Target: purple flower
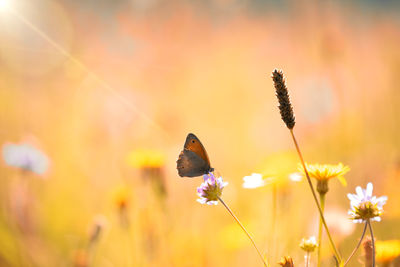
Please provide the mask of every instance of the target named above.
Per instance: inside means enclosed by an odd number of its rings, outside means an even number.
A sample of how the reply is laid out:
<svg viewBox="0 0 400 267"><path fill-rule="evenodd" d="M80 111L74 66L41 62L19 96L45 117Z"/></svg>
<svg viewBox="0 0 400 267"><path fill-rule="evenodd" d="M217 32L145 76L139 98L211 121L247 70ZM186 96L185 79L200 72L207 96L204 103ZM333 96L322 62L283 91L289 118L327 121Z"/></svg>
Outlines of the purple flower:
<svg viewBox="0 0 400 267"><path fill-rule="evenodd" d="M362 223L368 220L375 221L379 221L381 220L380 216L383 212L383 206L387 200L387 196L383 196L378 198L372 195L373 187L372 183L368 183L366 189L362 189L359 185L356 189L356 194L348 194L348 198L350 199L350 209L348 213L353 221L353 222L358 223Z"/></svg>
<svg viewBox="0 0 400 267"><path fill-rule="evenodd" d="M31 171L37 174L41 175L45 173L49 165L49 161L47 157L43 152L32 146L28 144L13 144L9 143L3 145L2 151L3 157L7 165L14 167L20 168L24 170Z"/></svg>
<svg viewBox="0 0 400 267"><path fill-rule="evenodd" d="M203 175L204 181L197 189L198 196L200 197L197 201L202 204L215 205L219 204L218 203L218 198L221 196L223 188L229 183L223 181L222 177L216 178L215 177L212 173L208 173L210 174Z"/></svg>

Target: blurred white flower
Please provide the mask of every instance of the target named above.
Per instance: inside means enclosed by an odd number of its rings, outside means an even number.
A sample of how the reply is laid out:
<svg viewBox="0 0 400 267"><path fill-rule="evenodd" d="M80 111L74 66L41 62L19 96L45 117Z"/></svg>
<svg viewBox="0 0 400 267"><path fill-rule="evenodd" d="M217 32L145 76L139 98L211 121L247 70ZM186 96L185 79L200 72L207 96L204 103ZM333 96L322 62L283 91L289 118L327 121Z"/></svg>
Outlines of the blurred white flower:
<svg viewBox="0 0 400 267"><path fill-rule="evenodd" d="M266 185L266 181L263 178L263 174L253 173L249 176L245 176L243 179L243 187L245 188L252 189L264 186Z"/></svg>
<svg viewBox="0 0 400 267"><path fill-rule="evenodd" d="M20 168L24 170L31 171L37 174L42 175L46 172L49 166L49 160L47 156L41 151L34 147L29 144L13 144L9 143L3 145L2 152L5 163L10 166Z"/></svg>
<svg viewBox="0 0 400 267"><path fill-rule="evenodd" d="M295 173L292 173L289 175L289 179L294 182L299 182L303 180L303 175L299 172L293 172Z"/></svg>

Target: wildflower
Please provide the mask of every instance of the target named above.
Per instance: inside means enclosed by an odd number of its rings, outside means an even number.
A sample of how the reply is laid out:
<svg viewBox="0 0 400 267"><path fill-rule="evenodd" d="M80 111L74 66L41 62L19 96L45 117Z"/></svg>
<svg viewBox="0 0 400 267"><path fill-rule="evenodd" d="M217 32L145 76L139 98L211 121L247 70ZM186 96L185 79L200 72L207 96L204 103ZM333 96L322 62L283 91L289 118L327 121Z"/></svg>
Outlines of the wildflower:
<svg viewBox="0 0 400 267"><path fill-rule="evenodd" d="M294 173L289 174L289 179L294 182L298 182L302 181L303 177L303 175L302 174L298 172L294 172Z"/></svg>
<svg viewBox="0 0 400 267"><path fill-rule="evenodd" d="M266 183L266 182L263 178L262 174L254 173L253 173L249 176L245 176L243 179L244 182L243 185L244 188L252 189L264 186Z"/></svg>
<svg viewBox="0 0 400 267"><path fill-rule="evenodd" d="M34 147L29 144L13 144L10 143L3 145L3 157L7 165L14 167L20 168L20 169L33 172L37 174L42 175L45 173L49 166L49 160L45 154L41 151Z"/></svg>
<svg viewBox="0 0 400 267"><path fill-rule="evenodd" d="M130 191L128 187L124 186L119 186L115 188L113 192L113 198L114 202L118 208L118 209L122 210L126 209L129 203L130 199Z"/></svg>
<svg viewBox="0 0 400 267"><path fill-rule="evenodd" d="M349 167L344 165L340 163L336 165L326 164L306 164L307 170L310 176L320 181L329 180L337 177L342 184L346 187L347 183L343 175L347 173L350 169ZM300 171L304 173L304 168L301 166L299 166Z"/></svg>
<svg viewBox="0 0 400 267"><path fill-rule="evenodd" d="M247 236L253 245L257 252L265 267L268 267L268 265L253 239L249 233L226 203L220 198L223 188L229 183L222 181L222 177L216 178L212 172L207 174L203 175L204 181L197 189L198 194L200 199L196 200L202 204L217 205L219 200L226 209L232 217L238 224Z"/></svg>
<svg viewBox="0 0 400 267"><path fill-rule="evenodd" d="M278 264L284 267L294 267L293 260L290 256L284 256L286 257L282 257L280 261L279 260Z"/></svg>
<svg viewBox="0 0 400 267"><path fill-rule="evenodd" d="M311 236L311 237L307 239L303 238L300 244L300 248L307 252L313 252L317 246L317 242L315 236Z"/></svg>
<svg viewBox="0 0 400 267"><path fill-rule="evenodd" d="M132 167L141 169L142 168L160 168L164 165L165 161L165 155L159 151L155 150L145 149L138 149L140 150L135 150L129 153L127 157L127 161L128 165L132 166Z"/></svg>
<svg viewBox="0 0 400 267"><path fill-rule="evenodd" d="M287 87L286 87L284 78L283 73L282 71L274 70L272 74L272 77L276 91L276 94L279 102L279 106L281 117L284 122L289 129L293 129L295 125L295 119L292 106L290 100Z"/></svg>
<svg viewBox="0 0 400 267"><path fill-rule="evenodd" d="M343 175L351 169L341 163L340 163L336 165L325 164L321 165L322 164L306 164L307 170L310 176L317 180L317 191L321 194L325 194L329 191L328 185L328 181L333 178L337 178L341 182L344 187L347 183ZM298 168L304 175L305 172L303 166L299 165Z"/></svg>
<svg viewBox="0 0 400 267"><path fill-rule="evenodd" d="M122 226L127 227L130 225L130 222L128 214L128 209L130 202L131 197L131 193L130 189L126 186L121 185L121 186L116 187L113 192L113 199L116 206L120 221Z"/></svg>
<svg viewBox="0 0 400 267"><path fill-rule="evenodd" d="M325 196L329 190L328 181L333 178L337 177L342 184L346 187L346 181L342 175L346 173L350 170L348 166L345 166L341 163L335 165L323 164L325 165L317 164L309 164L305 163L306 168L309 175L317 180L317 191L319 194L320 205L322 213L324 213L325 201ZM321 217L319 221L318 242L318 259L317 266L321 266L321 258L322 238L323 228L322 230L323 224ZM298 165L298 169L304 174L307 174L303 165Z"/></svg>
<svg viewBox="0 0 400 267"><path fill-rule="evenodd" d="M366 189L362 189L359 185L356 189L356 194L348 194L348 198L349 198L351 202L350 204L351 208L348 213L353 221L353 222L358 223L366 222L368 220L375 221L379 221L381 220L380 216L383 212L383 206L387 200L387 196L383 196L378 198L376 196L372 196L373 187L372 183L368 183Z"/></svg>
<svg viewBox="0 0 400 267"><path fill-rule="evenodd" d="M384 263L388 263L388 264L394 260L396 258L400 256L400 240L393 240L381 241L377 240L375 244L376 250L376 258L378 262Z"/></svg>
<svg viewBox="0 0 400 267"><path fill-rule="evenodd" d="M216 179L212 173L210 173L203 176L204 180L204 182L197 189L198 196L200 197L197 201L202 204L215 205L217 205L223 189L228 183L223 181L222 177L217 178Z"/></svg>
<svg viewBox="0 0 400 267"><path fill-rule="evenodd" d="M299 180L296 174L292 172L296 169L298 162L296 155L293 151L281 151L283 152L274 153L267 157L265 159L258 168L259 172L258 173L262 174L265 185L272 184L276 186L279 189L283 190L288 189L291 182L298 182Z"/></svg>
<svg viewBox="0 0 400 267"><path fill-rule="evenodd" d="M143 180L151 183L154 190L157 195L162 198L166 196L167 192L167 189L165 181L165 176L162 169L164 165L165 161L165 155L159 151L155 150L145 149L138 149L140 150L135 150L129 153L127 157L127 163L132 167L136 168L140 170L140 174Z"/></svg>

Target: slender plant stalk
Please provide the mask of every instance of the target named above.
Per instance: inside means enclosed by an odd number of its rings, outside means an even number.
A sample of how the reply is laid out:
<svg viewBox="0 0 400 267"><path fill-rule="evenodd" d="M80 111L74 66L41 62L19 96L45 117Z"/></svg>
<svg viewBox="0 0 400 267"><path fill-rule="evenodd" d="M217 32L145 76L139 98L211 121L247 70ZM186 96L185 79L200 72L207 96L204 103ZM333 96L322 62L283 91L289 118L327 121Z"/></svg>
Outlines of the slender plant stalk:
<svg viewBox="0 0 400 267"><path fill-rule="evenodd" d="M306 252L305 259L305 267L308 267L310 262L310 253L308 252Z"/></svg>
<svg viewBox="0 0 400 267"><path fill-rule="evenodd" d="M335 255L335 257L340 266L341 263L342 265L342 260L340 255L334 243L326 223L326 221L324 217L323 212L319 203L313 186L308 172L302 155L298 144L294 134L293 129L289 129L294 143L298 154L302 165L304 169L305 174L312 193L313 197L318 209L320 216L320 218L323 224L328 236L331 245Z"/></svg>
<svg viewBox="0 0 400 267"><path fill-rule="evenodd" d="M276 235L277 237L276 231L277 213L277 187L276 183L273 183L272 188L272 228L271 226L272 232L271 230L272 236L272 243L269 247L273 254L271 255L275 255L276 249L275 251L276 245L275 247L276 241Z"/></svg>
<svg viewBox="0 0 400 267"><path fill-rule="evenodd" d="M322 235L323 229L322 220L320 217L319 224L318 242L317 253L317 267L320 267L321 265L321 249L322 239ZM319 195L321 208L322 212L323 214L324 212L325 202L325 198L326 194L322 194L320 193Z"/></svg>
<svg viewBox="0 0 400 267"><path fill-rule="evenodd" d="M368 225L370 230L371 238L372 246L373 254L372 258L373 262L373 267L375 267L375 243L372 227L369 219L368 218L367 223Z"/></svg>
<svg viewBox="0 0 400 267"><path fill-rule="evenodd" d="M267 263L265 262L264 258L261 253L257 246L256 246L255 242L251 236L247 231L240 221L239 220L234 214L224 201L219 197L218 198L219 200L224 206L230 214L238 224L245 233L252 243L257 252L261 259L265 267L268 267Z"/></svg>
<svg viewBox="0 0 400 267"><path fill-rule="evenodd" d="M343 267L347 265L350 260L353 256L360 246L365 235L368 224L366 222L364 228L364 229L360 239L357 245L352 252L349 257L344 264Z"/></svg>

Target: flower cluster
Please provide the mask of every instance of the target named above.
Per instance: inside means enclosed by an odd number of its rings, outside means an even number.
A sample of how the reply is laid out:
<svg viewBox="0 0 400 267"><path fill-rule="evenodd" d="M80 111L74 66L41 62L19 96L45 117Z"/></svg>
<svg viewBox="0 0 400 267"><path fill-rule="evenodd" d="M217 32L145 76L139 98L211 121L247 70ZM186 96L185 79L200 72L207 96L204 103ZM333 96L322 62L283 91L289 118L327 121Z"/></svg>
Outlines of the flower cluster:
<svg viewBox="0 0 400 267"><path fill-rule="evenodd" d="M307 239L303 238L300 244L300 248L307 252L313 252L318 245L317 246L317 242L315 236L311 236L311 237Z"/></svg>
<svg viewBox="0 0 400 267"><path fill-rule="evenodd" d="M387 197L383 196L378 198L376 196L372 196L373 187L372 183L368 183L366 189L362 189L359 185L356 189L356 194L348 194L348 197L351 201L350 205L351 207L348 213L351 217L352 221L356 223L360 223L364 222L368 220L375 221L379 221L381 220L380 216L383 212L383 205L387 202Z"/></svg>
<svg viewBox="0 0 400 267"><path fill-rule="evenodd" d="M49 166L49 160L47 156L41 151L34 147L29 144L13 144L9 143L4 145L2 150L4 161L5 159L6 164L10 166L19 168L23 170L30 171L37 174L42 175L46 172Z"/></svg>
<svg viewBox="0 0 400 267"><path fill-rule="evenodd" d="M204 181L197 189L198 196L200 197L197 201L202 204L215 205L217 205L223 189L228 183L223 181L222 177L216 178L215 177L213 173L203 175Z"/></svg>

